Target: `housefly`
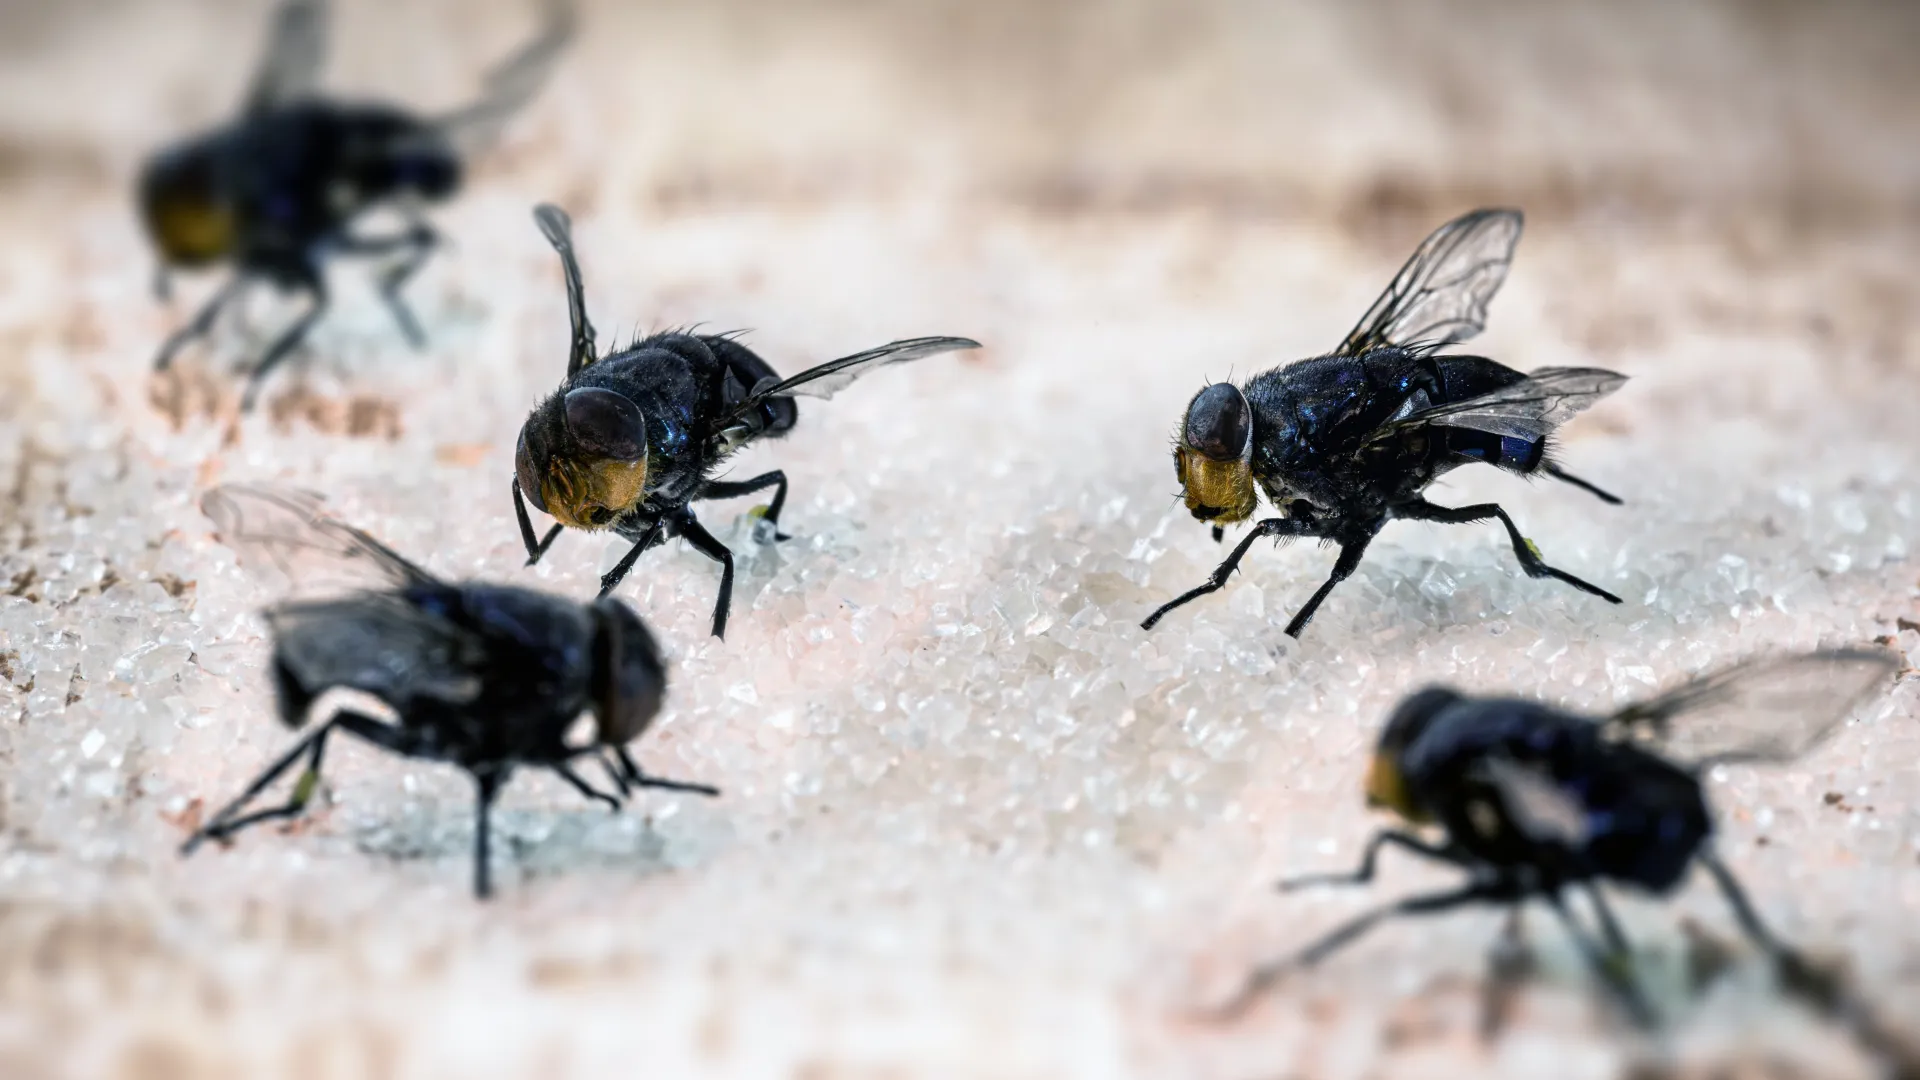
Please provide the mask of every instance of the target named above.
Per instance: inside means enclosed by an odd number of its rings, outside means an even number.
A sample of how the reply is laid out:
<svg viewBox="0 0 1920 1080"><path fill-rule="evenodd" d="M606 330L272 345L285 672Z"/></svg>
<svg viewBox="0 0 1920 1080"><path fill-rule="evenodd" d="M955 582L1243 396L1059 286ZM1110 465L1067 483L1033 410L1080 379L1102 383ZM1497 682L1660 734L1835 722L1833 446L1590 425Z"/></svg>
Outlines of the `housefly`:
<svg viewBox="0 0 1920 1080"><path fill-rule="evenodd" d="M1769 931L1735 878L1710 845L1714 828L1700 777L1715 765L1787 763L1819 744L1899 663L1890 653L1844 649L1753 660L1700 678L1605 716L1591 716L1524 699L1471 696L1437 686L1415 693L1396 706L1380 736L1364 781L1367 801L1414 828L1383 828L1370 839L1354 871L1281 881L1280 890L1371 882L1380 850L1389 845L1464 872L1463 885L1404 898L1349 920L1283 962L1260 968L1236 1003L1240 1005L1287 972L1312 966L1390 917L1441 913L1478 902L1515 907L1528 899L1543 899L1559 915L1585 956L1637 1020L1651 1019L1647 1004L1625 975L1630 946L1597 886L1605 881L1663 897L1677 890L1694 864L1704 868L1726 898L1745 936L1770 957L1786 982L1805 981L1811 966ZM1603 940L1595 941L1566 904L1575 891L1588 898Z"/></svg>
<svg viewBox="0 0 1920 1080"><path fill-rule="evenodd" d="M1443 348L1469 340L1483 329L1488 303L1504 281L1523 224L1519 211L1483 208L1445 224L1426 239L1335 352L1263 372L1241 386L1214 382L1190 401L1172 456L1188 510L1222 540L1225 526L1252 519L1262 492L1279 515L1258 521L1204 583L1158 608L1141 625L1148 630L1172 609L1222 588L1256 538L1314 537L1339 545L1339 555L1329 578L1290 621L1284 633L1297 638L1333 588L1355 571L1372 539L1394 518L1456 524L1498 518L1524 571L1532 577L1553 577L1615 604L1618 596L1547 564L1498 503L1449 508L1425 501L1424 489L1453 467L1479 462L1520 474L1545 473L1616 504L1621 500L1564 471L1552 459L1552 434L1561 424L1620 386L1626 377L1596 368L1547 368L1524 374L1482 357L1440 354Z"/></svg>
<svg viewBox="0 0 1920 1080"><path fill-rule="evenodd" d="M641 553L676 534L723 567L712 624L713 637L725 636L734 570L732 552L700 524L690 504L696 500L736 497L773 488L763 520L775 537L789 484L781 469L738 481L715 479L711 474L733 453L756 439L784 436L797 421L796 395L828 398L875 368L980 345L963 337L927 337L898 341L828 362L782 380L768 363L730 336L672 332L653 335L599 357L566 213L545 203L534 210L536 223L559 254L566 284L572 335L566 381L531 412L518 438L512 489L515 511L530 566L538 562L565 526L588 531L610 529L634 544L602 578L599 596L606 597L623 580ZM526 502L557 521L542 538L536 539Z"/></svg>
<svg viewBox="0 0 1920 1080"><path fill-rule="evenodd" d="M193 834L181 851L188 855L205 840L224 841L249 825L301 815L318 786L327 740L336 730L398 754L455 764L472 775L478 794L473 873L476 896L489 896L489 820L491 805L517 765L551 770L584 795L617 809L631 789L651 787L715 796L715 787L646 776L627 753L626 744L643 734L662 708L666 668L653 636L627 605L608 597L583 605L526 589L474 581L445 582L370 536L327 515L316 498L304 493L231 485L208 492L201 504L222 539L248 562L275 566L294 582L364 582L365 588L278 603L264 613L274 641L271 668L281 722L298 731L321 712L315 702L330 690L345 689L375 698L393 712L390 720L344 702L259 775L246 790ZM270 784L301 760L305 764L285 804L242 813ZM617 792L596 789L575 771L574 762L597 757ZM568 730L584 717L591 717L591 734L583 737Z"/></svg>
<svg viewBox="0 0 1920 1080"><path fill-rule="evenodd" d="M138 181L140 217L161 259L155 292L168 296L169 271L230 264L233 274L192 319L163 342L154 364L164 371L184 345L209 333L221 311L255 281L307 295L308 309L267 346L254 368L242 404L250 408L266 375L298 345L329 305L322 264L333 255L395 257L378 281L379 293L413 346L424 346L424 335L400 292L441 240L421 214L424 204L450 198L461 181L464 160L488 144L510 115L535 95L572 33L572 12L555 3L539 36L488 73L480 100L444 115L427 118L390 105L344 102L318 96L317 85L325 51L326 13L322 0L288 0L274 14L267 49L238 119L161 151L147 162ZM398 211L405 228L381 236L354 230L356 219L381 206Z"/></svg>

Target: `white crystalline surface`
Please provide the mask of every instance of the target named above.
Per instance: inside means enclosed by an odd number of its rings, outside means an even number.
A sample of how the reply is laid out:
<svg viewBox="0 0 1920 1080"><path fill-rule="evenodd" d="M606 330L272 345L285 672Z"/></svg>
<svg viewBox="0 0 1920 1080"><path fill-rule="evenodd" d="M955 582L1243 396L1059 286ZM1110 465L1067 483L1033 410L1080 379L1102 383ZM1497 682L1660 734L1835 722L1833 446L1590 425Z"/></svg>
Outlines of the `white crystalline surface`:
<svg viewBox="0 0 1920 1080"><path fill-rule="evenodd" d="M1391 525L1297 643L1280 630L1331 567L1330 549L1257 545L1227 589L1139 630L1152 607L1204 579L1222 552L1177 504L1167 436L1198 386L1330 347L1428 228L1476 200L1560 190L1514 180L1371 219L1317 188L1244 212L1224 193L1025 196L1010 181L1035 150L961 124L891 165L917 184L837 172L773 119L769 146L697 153L662 134L660 114L695 104L620 90L604 42L556 85L547 120L437 219L457 241L411 292L433 345L409 352L357 271L336 273L336 307L254 416L233 421L231 361L291 312L264 299L173 378L147 385L150 350L188 308L155 306L122 193L135 150L15 175L0 217L0 817L0 1075L1617 1076L1638 1068L1780 1068L1792 1075L1871 1076L1855 1042L1777 995L1703 880L1668 904L1618 897L1668 1031L1649 1041L1607 1011L1551 917L1525 923L1540 966L1497 1041L1476 1036L1492 911L1386 927L1228 1023L1202 1015L1248 971L1379 900L1447 880L1389 856L1371 890L1276 896L1276 877L1349 865L1373 827L1358 786L1377 723L1398 696L1434 681L1603 709L1754 651L1881 640L1920 663L1920 490L1913 225L1863 210L1783 224L1763 189L1751 222L1701 189L1537 213L1479 350L1519 368L1593 363L1633 380L1566 431L1560 460L1628 501L1614 509L1568 486L1464 469L1431 492L1444 505L1499 499L1550 561L1624 596L1621 607L1519 573L1497 526ZM470 898L471 785L454 770L335 740L311 818L177 858L188 824L287 746L264 676L263 593L194 508L211 482L272 481L324 492L338 513L447 577L481 576L587 599L620 546L572 532L526 571L507 493L515 432L564 367L565 311L555 262L527 215L539 197L569 203L602 345L638 326L737 329L782 372L902 336L965 333L989 347L877 373L729 465L737 478L778 466L792 478L784 545L755 545L748 499L710 505L702 518L740 557L729 639L706 636L719 569L678 542L644 556L620 592L663 637L673 667L667 712L634 750L649 772L722 786L718 801L649 792L614 817L548 776L520 775L496 813L496 901ZM1920 1030L1920 682L1909 673L1812 757L1788 769L1727 768L1710 779L1725 855L1782 936L1843 961L1895 1029ZM56 114L110 147L187 121L111 94ZM1684 919L1729 942L1734 966L1701 997L1683 991ZM886 109L830 78L832 41L798 36L793 67L826 98ZM138 52L132 31L52 43L48 57ZM641 150L577 117L600 98ZM764 178L754 153L812 163ZM1013 164L964 165L973 138ZM1361 175L1368 149L1348 147L1333 174ZM30 148L50 129L8 116Z"/></svg>

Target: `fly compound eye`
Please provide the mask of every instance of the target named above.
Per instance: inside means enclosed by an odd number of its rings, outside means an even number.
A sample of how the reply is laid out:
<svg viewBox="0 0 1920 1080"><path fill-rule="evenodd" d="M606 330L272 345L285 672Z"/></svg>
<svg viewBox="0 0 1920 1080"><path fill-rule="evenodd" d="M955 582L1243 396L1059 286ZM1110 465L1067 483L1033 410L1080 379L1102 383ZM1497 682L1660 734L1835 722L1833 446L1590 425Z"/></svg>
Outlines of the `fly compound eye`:
<svg viewBox="0 0 1920 1080"><path fill-rule="evenodd" d="M1229 383L1214 383L1198 393L1189 405L1183 433L1185 444L1214 461L1237 461L1246 454L1251 439L1251 413L1245 398L1238 388Z"/></svg>
<svg viewBox="0 0 1920 1080"><path fill-rule="evenodd" d="M583 450L600 458L628 462L639 462L648 455L644 415L632 400L614 391L596 387L583 387L569 392L563 401L567 428Z"/></svg>
<svg viewBox="0 0 1920 1080"><path fill-rule="evenodd" d="M540 472L536 467L534 455L528 446L526 428L522 429L516 448L515 470L518 487L522 496L536 509L542 513L550 513L544 499Z"/></svg>

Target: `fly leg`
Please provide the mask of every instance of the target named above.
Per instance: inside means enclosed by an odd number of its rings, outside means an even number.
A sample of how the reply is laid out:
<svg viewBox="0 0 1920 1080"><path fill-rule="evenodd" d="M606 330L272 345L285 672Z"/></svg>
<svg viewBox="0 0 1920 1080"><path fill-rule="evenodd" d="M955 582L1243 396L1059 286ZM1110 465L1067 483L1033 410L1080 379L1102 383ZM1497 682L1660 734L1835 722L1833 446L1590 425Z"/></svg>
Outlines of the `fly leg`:
<svg viewBox="0 0 1920 1080"><path fill-rule="evenodd" d="M329 301L324 281L311 264L303 264L297 284L308 292L312 302L309 309L281 334L267 349L251 374L241 402L241 411L250 411L256 402L261 387L267 375L299 345L314 324L326 311Z"/></svg>
<svg viewBox="0 0 1920 1080"><path fill-rule="evenodd" d="M1340 553L1329 577L1289 623L1285 630L1286 634L1297 639L1322 603L1336 585L1345 580L1357 569L1372 538L1377 532L1377 526L1374 532L1366 533L1341 542Z"/></svg>
<svg viewBox="0 0 1920 1080"><path fill-rule="evenodd" d="M1291 518L1268 518L1257 523L1215 570L1207 582L1186 592L1158 608L1144 620L1141 626L1143 630L1150 630L1167 613L1198 598L1223 588L1229 578L1254 542L1261 537L1295 537L1309 534L1310 525L1301 519Z"/></svg>
<svg viewBox="0 0 1920 1080"><path fill-rule="evenodd" d="M532 566L539 562L564 527L557 522L549 529L544 538L536 540L523 495L516 476L512 483L512 492L517 521L528 556L525 566Z"/></svg>
<svg viewBox="0 0 1920 1080"><path fill-rule="evenodd" d="M597 789L588 783L575 772L567 762L557 762L550 767L582 795L588 799L605 803L612 812L618 813L622 808L623 804L620 798Z"/></svg>
<svg viewBox="0 0 1920 1080"><path fill-rule="evenodd" d="M1654 1014L1636 985L1632 981L1630 967L1622 962L1627 954L1616 948L1610 952L1595 941L1580 924L1557 891L1548 891L1544 894L1594 972L1606 985L1637 1026L1648 1029L1654 1025ZM1608 937L1620 932L1615 924ZM1602 920L1604 926L1612 921L1609 915ZM1625 940L1621 937L1620 946L1625 947Z"/></svg>
<svg viewBox="0 0 1920 1080"><path fill-rule="evenodd" d="M773 530L774 539L777 543L791 538L787 535L778 531L778 520L788 493L788 480L782 470L774 470L746 480L734 482L720 481L709 481L703 484L696 498L701 500L727 498L748 495L773 486L776 491L762 519Z"/></svg>
<svg viewBox="0 0 1920 1080"><path fill-rule="evenodd" d="M1514 1001L1523 983L1532 975L1535 965L1525 943L1522 920L1523 908L1517 905L1510 909L1500 935L1489 952L1487 981L1482 1000L1480 1031L1483 1040L1491 1041L1504 1030L1511 1017Z"/></svg>
<svg viewBox="0 0 1920 1080"><path fill-rule="evenodd" d="M720 790L710 785L652 777L643 773L628 754L624 746L612 748L622 771L622 784L637 788L646 787L699 794L714 797L720 796Z"/></svg>
<svg viewBox="0 0 1920 1080"><path fill-rule="evenodd" d="M704 528L691 511L683 510L677 520L678 531L697 551L722 564L722 576L712 622L712 636L723 639L730 606L734 574L734 562L732 552Z"/></svg>
<svg viewBox="0 0 1920 1080"><path fill-rule="evenodd" d="M319 784L321 767L328 737L336 727L382 747L406 754L410 748L400 729L360 713L344 711L335 715L262 772L246 790L192 835L182 846L181 855L190 855L205 839L224 840L240 830L263 821L295 817L303 812ZM288 801L282 805L242 816L238 813L303 755L307 756L306 768L302 772Z"/></svg>
<svg viewBox="0 0 1920 1080"><path fill-rule="evenodd" d="M605 598L624 580L641 553L659 543L663 537L664 521L656 523L636 541L625 556L601 578L601 587L595 599ZM539 553L544 553L546 543L550 543L553 534L550 530L549 538L540 546ZM537 554L530 557L529 565L538 558Z"/></svg>
<svg viewBox="0 0 1920 1080"><path fill-rule="evenodd" d="M175 355L189 342L205 336L210 332L220 312L239 295L246 282L244 275L236 273L205 303L188 324L172 333L165 341L155 357L154 370L163 371L169 367ZM164 270L158 280L165 281Z"/></svg>
<svg viewBox="0 0 1920 1080"><path fill-rule="evenodd" d="M1481 901L1509 901L1517 897L1515 886L1497 878L1472 883L1456 889L1419 894L1370 910L1340 925L1291 957L1257 967L1237 995L1219 1009L1224 1019L1238 1014L1253 1000L1291 971L1311 967L1381 923L1396 917L1436 914Z"/></svg>
<svg viewBox="0 0 1920 1080"><path fill-rule="evenodd" d="M371 237L346 236L335 243L336 249L344 254L375 256L397 251L404 253L400 261L378 278L378 290L404 335L415 349L423 349L426 344L425 336L410 308L400 294L403 287L431 255L441 241L439 234L422 220L412 217L407 231L393 236Z"/></svg>
<svg viewBox="0 0 1920 1080"><path fill-rule="evenodd" d="M1552 577L1615 604L1623 602L1619 597L1601 588L1545 563L1532 544L1521 533L1506 512L1497 504L1489 503L1457 508L1440 507L1421 499L1394 508L1394 516L1412 520L1421 520L1452 524L1462 524L1497 518L1507 530L1516 556L1524 571L1533 578Z"/></svg>
<svg viewBox="0 0 1920 1080"><path fill-rule="evenodd" d="M1784 986L1819 1003L1822 1008L1832 1010L1842 995L1833 974L1821 970L1775 937L1765 925L1731 871L1711 852L1702 850L1697 856L1721 890L1746 936L1765 952L1775 964L1777 977Z"/></svg>
<svg viewBox="0 0 1920 1080"><path fill-rule="evenodd" d="M1351 873L1318 874L1299 876L1279 881L1276 887L1280 892L1290 892L1305 888L1332 885L1358 885L1372 882L1379 853L1384 846L1393 845L1420 856L1452 865L1460 865L1461 859L1449 848L1432 845L1409 833L1392 829L1382 829L1374 834L1364 850L1360 865Z"/></svg>
<svg viewBox="0 0 1920 1080"><path fill-rule="evenodd" d="M476 898L483 899L489 898L492 892L489 869L490 843L490 812L507 775L503 769L489 769L485 771L475 771L473 775L476 785L476 814L474 860L474 890Z"/></svg>
<svg viewBox="0 0 1920 1080"><path fill-rule="evenodd" d="M1581 478L1568 473L1549 461L1543 461L1538 469L1557 479L1586 491L1607 503L1613 505L1622 505L1622 499Z"/></svg>

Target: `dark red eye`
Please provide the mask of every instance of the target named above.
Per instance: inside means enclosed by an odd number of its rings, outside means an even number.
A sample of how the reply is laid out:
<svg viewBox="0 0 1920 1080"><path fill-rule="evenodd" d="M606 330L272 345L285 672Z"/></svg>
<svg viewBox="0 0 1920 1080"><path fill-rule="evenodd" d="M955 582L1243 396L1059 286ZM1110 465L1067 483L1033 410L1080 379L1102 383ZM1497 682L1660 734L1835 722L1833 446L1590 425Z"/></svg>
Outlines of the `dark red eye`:
<svg viewBox="0 0 1920 1080"><path fill-rule="evenodd" d="M636 462L646 458L647 442L644 415L632 400L614 391L596 387L583 387L568 392L564 400L567 428L583 449L600 457L627 462Z"/></svg>
<svg viewBox="0 0 1920 1080"><path fill-rule="evenodd" d="M1208 386L1197 394L1190 404L1184 427L1183 438L1187 446L1216 461L1238 460L1245 452L1251 436L1251 416L1248 404L1238 388L1228 383L1216 383Z"/></svg>

